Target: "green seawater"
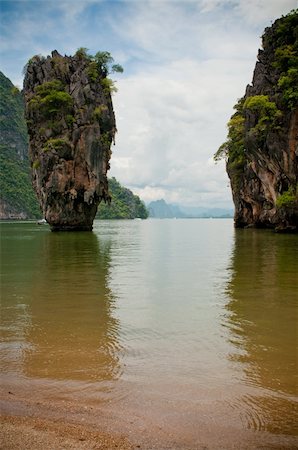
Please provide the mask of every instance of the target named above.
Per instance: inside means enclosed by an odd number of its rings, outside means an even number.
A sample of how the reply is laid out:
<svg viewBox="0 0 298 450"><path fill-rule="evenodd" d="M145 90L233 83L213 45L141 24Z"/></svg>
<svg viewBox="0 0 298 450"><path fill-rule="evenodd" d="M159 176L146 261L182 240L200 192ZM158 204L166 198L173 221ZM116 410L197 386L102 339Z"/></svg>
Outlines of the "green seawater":
<svg viewBox="0 0 298 450"><path fill-rule="evenodd" d="M278 444L294 448L297 434L297 311L298 297L298 236L277 234L263 230L235 230L231 219L95 221L93 232L51 233L47 225L39 226L34 223L1 223L1 339L0 346L1 368L1 383L5 390L31 392L38 398L70 399L87 404L104 404L131 417L139 416L147 425L154 420L178 430L195 443L200 429L216 433L224 427L260 435L266 448L279 448Z"/></svg>

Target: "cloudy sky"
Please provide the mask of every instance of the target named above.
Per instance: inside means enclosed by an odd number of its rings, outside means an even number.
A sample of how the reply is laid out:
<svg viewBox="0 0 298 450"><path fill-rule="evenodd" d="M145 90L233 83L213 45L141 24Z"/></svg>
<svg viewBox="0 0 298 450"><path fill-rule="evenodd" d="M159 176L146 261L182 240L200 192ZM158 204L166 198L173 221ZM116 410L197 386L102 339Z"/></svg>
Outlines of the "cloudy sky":
<svg viewBox="0 0 298 450"><path fill-rule="evenodd" d="M215 164L212 156L226 137L226 124L233 111L232 107L245 91L246 85L250 83L263 30L277 18L297 7L297 0L59 0L5 0L1 0L1 39L0 70L18 86L22 87L22 69L29 58L36 54L48 55L55 48L62 54L72 55L79 47L87 47L92 55L100 50L110 51L116 61L124 67L124 73L114 76L118 90L113 99L118 131L112 157L110 176L115 176L121 183L130 188L146 202L162 198L167 201L192 206L207 206L230 207L232 203L228 180L223 163Z"/></svg>

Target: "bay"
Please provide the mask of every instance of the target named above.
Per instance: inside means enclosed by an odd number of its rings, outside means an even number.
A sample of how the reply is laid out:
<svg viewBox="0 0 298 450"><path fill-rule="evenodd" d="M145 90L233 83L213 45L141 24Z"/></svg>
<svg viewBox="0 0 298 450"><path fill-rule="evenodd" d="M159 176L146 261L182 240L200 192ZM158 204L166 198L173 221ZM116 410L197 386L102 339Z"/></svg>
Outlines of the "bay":
<svg viewBox="0 0 298 450"><path fill-rule="evenodd" d="M159 449L164 441L172 448L198 448L202 445L225 449L244 441L249 449L263 444L267 448L294 448L297 444L297 354L298 236L282 235L266 230L235 230L231 219L156 220L142 221L96 221L92 233L50 233L48 226L38 226L34 223L1 223L1 342L0 349L2 390L21 393L37 401L71 402L100 410L116 420L120 431L132 432L145 442L154 441Z"/></svg>

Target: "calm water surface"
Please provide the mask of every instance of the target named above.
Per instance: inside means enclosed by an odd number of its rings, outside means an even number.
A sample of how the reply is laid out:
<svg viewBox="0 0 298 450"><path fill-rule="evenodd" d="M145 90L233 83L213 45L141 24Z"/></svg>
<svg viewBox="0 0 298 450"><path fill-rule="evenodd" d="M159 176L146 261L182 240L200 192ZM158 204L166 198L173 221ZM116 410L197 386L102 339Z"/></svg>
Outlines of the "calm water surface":
<svg viewBox="0 0 298 450"><path fill-rule="evenodd" d="M38 226L33 223L4 223L0 224L1 240L1 343L2 385L7 386L22 386L41 395L80 401L90 404L103 403L132 417L141 416L144 422L154 420L182 430L192 448L198 428L215 433L223 427L264 434L264 442L270 442L270 435L294 447L293 437L297 434L297 354L298 236L277 234L261 230L234 230L232 220L203 220L96 221L93 233L50 233L48 226Z"/></svg>

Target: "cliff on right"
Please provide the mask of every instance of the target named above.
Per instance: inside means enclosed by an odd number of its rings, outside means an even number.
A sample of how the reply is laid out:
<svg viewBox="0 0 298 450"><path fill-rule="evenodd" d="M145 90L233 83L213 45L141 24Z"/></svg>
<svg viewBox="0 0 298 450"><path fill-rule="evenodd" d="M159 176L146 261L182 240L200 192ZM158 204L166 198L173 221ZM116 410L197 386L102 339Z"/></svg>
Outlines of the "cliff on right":
<svg viewBox="0 0 298 450"><path fill-rule="evenodd" d="M227 140L219 149L215 155L215 159L226 158L227 173L230 179L235 211L235 227L252 227L273 228L277 231L298 232L298 9L285 16L275 21L271 27L266 28L262 38L262 48L259 52L253 76L252 85L247 86L245 94L234 107L235 112L228 123L228 133Z"/></svg>

